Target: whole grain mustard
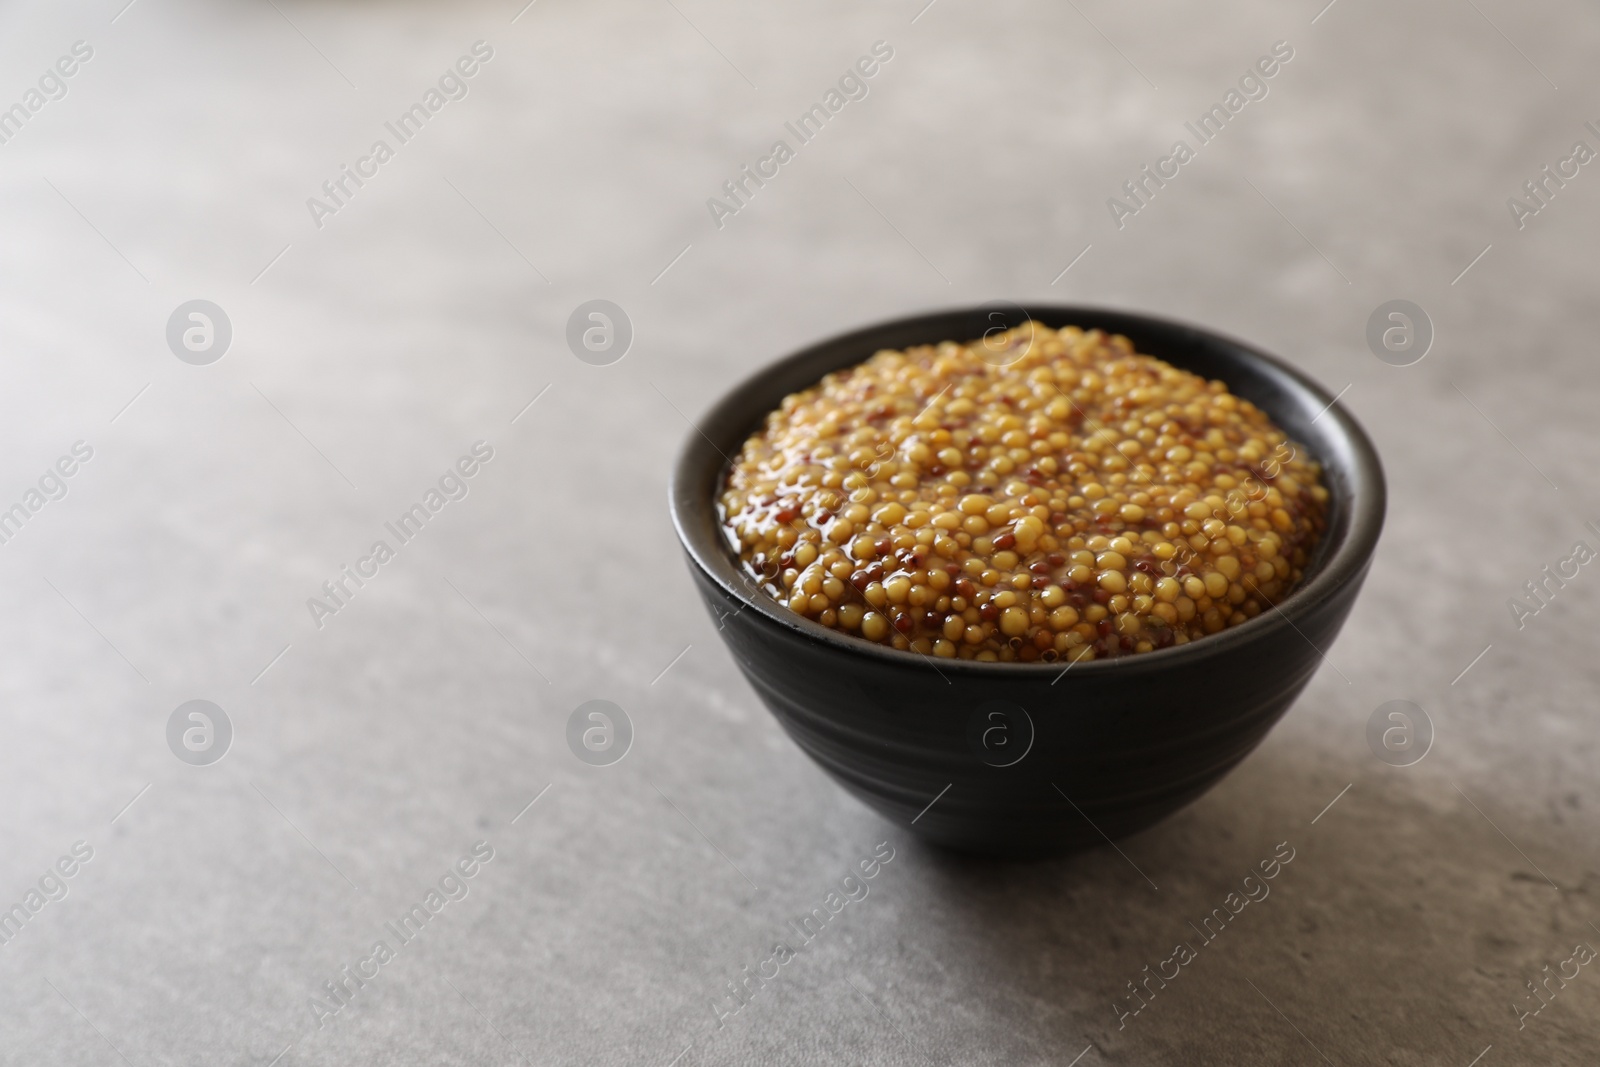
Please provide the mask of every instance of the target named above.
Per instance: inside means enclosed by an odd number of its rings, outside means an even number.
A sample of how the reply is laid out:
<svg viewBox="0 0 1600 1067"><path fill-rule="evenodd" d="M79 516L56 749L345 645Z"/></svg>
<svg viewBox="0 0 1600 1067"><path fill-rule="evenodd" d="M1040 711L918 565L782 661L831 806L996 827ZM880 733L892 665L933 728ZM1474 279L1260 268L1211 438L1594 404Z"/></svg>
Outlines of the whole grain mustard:
<svg viewBox="0 0 1600 1067"><path fill-rule="evenodd" d="M1327 494L1319 467L1259 410L1225 387L1136 351L1127 337L1031 323L978 340L883 351L783 400L732 461L718 505L725 533L748 573L789 610L851 635L925 655L986 661L1077 662L1162 649L1236 626L1281 600L1297 584L1325 521Z"/></svg>

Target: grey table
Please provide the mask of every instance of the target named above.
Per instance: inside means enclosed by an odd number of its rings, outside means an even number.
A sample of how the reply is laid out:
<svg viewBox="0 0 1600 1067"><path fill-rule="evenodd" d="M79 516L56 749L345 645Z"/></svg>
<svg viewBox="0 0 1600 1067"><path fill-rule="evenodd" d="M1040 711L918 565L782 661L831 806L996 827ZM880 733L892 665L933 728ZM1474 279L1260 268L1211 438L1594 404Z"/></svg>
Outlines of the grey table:
<svg viewBox="0 0 1600 1067"><path fill-rule="evenodd" d="M1568 559L1596 535L1594 242L1600 230L1600 174L1572 146L1600 147L1599 19L1572 1L1526 12L1503 0L1177 4L718 4L708 0L437 4L92 0L7 7L1 22L0 169L0 510L16 505L0 548L0 909L0 1027L5 1064L1443 1064L1592 1064L1600 1054L1600 975L1576 947L1600 944L1595 682L1600 570ZM894 313L992 298L1105 303L1193 319L1277 350L1339 394L1377 439L1391 478L1390 520L1364 596L1316 680L1266 743L1214 792L1155 830L1067 860L1011 867L938 855L845 796L788 741L747 688L693 595L664 511L667 466L691 421L733 380L805 341ZM590 767L568 747L568 717L595 698L623 708L634 736L621 762ZM1366 725L1388 700L1414 701L1434 734L1426 759L1402 768L1377 759ZM1419 304L1433 336L1426 358L1379 360L1365 338L1370 315L1396 298ZM1294 856L1212 943L1192 931L1264 858ZM566 341L573 311L598 298L623 308L632 337L594 335L582 361ZM877 854L876 876L832 914L845 874ZM1277 41L1292 57L1228 95ZM387 528L420 503L429 518L402 539ZM830 921L807 942L793 923L820 906ZM222 710L205 721L174 713L192 699Z"/></svg>

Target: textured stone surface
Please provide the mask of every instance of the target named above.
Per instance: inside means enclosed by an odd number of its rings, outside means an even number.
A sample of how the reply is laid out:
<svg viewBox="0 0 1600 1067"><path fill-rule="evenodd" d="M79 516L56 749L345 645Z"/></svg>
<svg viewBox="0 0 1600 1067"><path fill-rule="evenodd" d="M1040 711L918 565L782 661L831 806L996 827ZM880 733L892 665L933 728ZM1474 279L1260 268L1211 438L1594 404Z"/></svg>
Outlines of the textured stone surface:
<svg viewBox="0 0 1600 1067"><path fill-rule="evenodd" d="M1576 2L1528 13L1503 1L1193 5L892 3L756 6L694 0L566 3L364 4L13 4L0 15L0 107L81 39L95 55L0 151L0 506L10 506L78 439L95 455L1 550L0 906L10 906L80 839L94 856L0 951L0 1064L791 1064L1471 1064L1592 1063L1600 1056L1600 974L1591 965L1518 1030L1524 983L1600 937L1595 705L1600 576L1587 567L1519 631L1506 602L1597 521L1593 284L1600 181L1588 166L1519 232L1504 201L1600 122L1599 23ZM1365 593L1321 674L1262 748L1210 795L1157 829L1069 860L1012 867L936 855L848 799L798 753L753 699L692 595L664 510L666 470L691 418L737 378L819 335L906 311L996 297L1111 303L1196 320L1277 350L1337 391L1379 442L1391 483L1390 522ZM714 229L704 203L881 38L895 57L739 214ZM1295 58L1120 231L1104 203L1280 39ZM305 603L479 439L495 456L437 517L319 630ZM319 230L304 203L481 38L493 60ZM324 1027L307 1003L481 839L495 858ZM1270 890L1120 1029L1114 1003L1283 841L1296 851ZM895 858L752 1002L718 1026L718 999L881 841ZM1372 309L1401 296L1425 307L1439 334L1427 359L1404 369L1381 364L1362 339ZM1409 769L1379 763L1364 740L1372 709L1399 697L1421 703L1438 731L1433 751ZM233 321L232 349L211 367L179 363L162 336L171 310L192 297L217 301ZM589 367L566 350L567 315L596 296L624 306L637 336L621 363ZM601 696L626 708L637 734L623 762L591 769L567 750L568 714ZM192 768L167 750L167 716L193 697L223 706L236 734L222 762Z"/></svg>

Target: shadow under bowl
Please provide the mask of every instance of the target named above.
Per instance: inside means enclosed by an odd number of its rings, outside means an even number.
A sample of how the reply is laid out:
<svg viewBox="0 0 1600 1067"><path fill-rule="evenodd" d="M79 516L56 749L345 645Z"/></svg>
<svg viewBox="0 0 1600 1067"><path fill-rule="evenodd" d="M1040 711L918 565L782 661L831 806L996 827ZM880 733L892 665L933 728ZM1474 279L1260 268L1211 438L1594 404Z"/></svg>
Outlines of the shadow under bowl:
<svg viewBox="0 0 1600 1067"><path fill-rule="evenodd" d="M1032 856L1062 853L1142 830L1196 799L1251 752L1308 683L1337 635L1366 575L1384 519L1386 483L1368 436L1325 390L1289 365L1248 345L1192 326L1138 314L1090 307L1034 306L1026 316L1053 327L1071 325L1128 336L1139 351L1213 380L1254 403L1321 464L1328 494L1327 524L1299 586L1275 608L1215 635L1158 651L1078 664L981 663L919 656L832 631L772 600L743 570L724 538L715 508L728 460L784 397L884 349L980 337L997 322L993 306L919 314L857 330L803 349L749 378L721 399L691 433L676 466L669 495L672 516L696 582L723 639L754 689L794 741L842 786L888 819L939 845L993 855ZM1026 317L1014 308L1005 325L1018 325Z"/></svg>

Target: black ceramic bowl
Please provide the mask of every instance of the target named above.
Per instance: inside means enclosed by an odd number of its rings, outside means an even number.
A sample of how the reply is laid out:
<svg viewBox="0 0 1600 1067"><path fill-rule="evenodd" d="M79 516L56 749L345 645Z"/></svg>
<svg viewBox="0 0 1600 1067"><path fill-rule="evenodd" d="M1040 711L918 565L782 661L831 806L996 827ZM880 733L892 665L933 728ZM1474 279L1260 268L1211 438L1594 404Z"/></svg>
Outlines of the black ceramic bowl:
<svg viewBox="0 0 1600 1067"><path fill-rule="evenodd" d="M753 687L792 738L838 782L881 814L937 844L990 854L1037 855L1070 850L1143 829L1197 798L1253 750L1317 671L1353 604L1374 552L1386 506L1381 466L1367 435L1324 389L1276 358L1207 330L1141 315L1086 307L1034 306L1030 316L1052 327L1074 325L1127 335L1140 351L1214 380L1257 405L1322 464L1330 498L1327 526L1301 584L1279 606L1235 627L1182 646L1071 666L934 659L849 637L788 611L747 578L720 531L715 503L729 458L787 394L815 384L825 373L858 363L879 349L979 337L996 323L993 307L934 312L867 327L806 348L745 380L700 419L678 462L669 494L673 518L697 585L728 647ZM1023 321L1015 308L1006 325Z"/></svg>

